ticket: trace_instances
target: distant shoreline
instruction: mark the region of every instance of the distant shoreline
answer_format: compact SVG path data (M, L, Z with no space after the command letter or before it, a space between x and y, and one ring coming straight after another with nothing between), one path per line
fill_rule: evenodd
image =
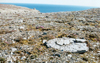
M49 13L56 12L60 12L73 11L81 11L93 8L97 8L96 7L92 7L80 6L66 5L59 5L45 4L34 4L30 3L32 4L28 3L0 3L1 4L7 4L14 5L18 6L25 7L32 9L35 8L41 12L42 13ZM27 4L27 5L26 6L26 4Z

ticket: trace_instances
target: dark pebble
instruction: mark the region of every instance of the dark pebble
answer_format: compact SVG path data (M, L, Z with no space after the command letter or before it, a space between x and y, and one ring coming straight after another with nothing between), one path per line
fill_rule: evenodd
M81 58L85 61L88 61L88 58Z

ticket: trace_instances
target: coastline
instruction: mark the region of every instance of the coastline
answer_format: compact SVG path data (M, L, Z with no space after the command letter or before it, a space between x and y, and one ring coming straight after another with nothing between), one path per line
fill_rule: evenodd
M26 7L31 9L35 8L41 12L43 13L47 13L56 12L60 12L73 11L80 11L93 8L97 8L95 7L89 7L83 6L79 6L65 5L58 5L44 4L31 4L25 3L27 4L22 3L24 4L18 3L4 3L6 4L10 4L18 6ZM2 2L1 4L3 4Z
M47 13L42 13L38 10L34 9L29 9L29 8L12 5L10 5L0 4L0 61L3 62L25 62L59 62L57 63L66 62L84 62L82 63L91 62L100 62L100 17L100 8L91 9L80 11L61 12Z

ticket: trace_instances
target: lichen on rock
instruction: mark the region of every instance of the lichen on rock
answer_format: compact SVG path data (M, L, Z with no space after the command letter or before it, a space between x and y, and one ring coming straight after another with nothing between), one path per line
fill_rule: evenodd
M48 41L44 40L43 43L46 43L47 47L51 47L56 49L65 51L70 52L80 52L84 51L85 52L89 50L89 49L85 41L87 40L83 39L80 39L68 38L65 37L61 38L57 38L49 40Z

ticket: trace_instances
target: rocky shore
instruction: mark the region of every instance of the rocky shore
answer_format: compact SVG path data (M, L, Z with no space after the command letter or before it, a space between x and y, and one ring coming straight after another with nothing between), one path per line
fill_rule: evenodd
M10 5L0 4L0 63L99 63L100 61L100 9L98 8L80 11L64 12L43 13L42 13L35 9L29 9L29 8L12 5Z

